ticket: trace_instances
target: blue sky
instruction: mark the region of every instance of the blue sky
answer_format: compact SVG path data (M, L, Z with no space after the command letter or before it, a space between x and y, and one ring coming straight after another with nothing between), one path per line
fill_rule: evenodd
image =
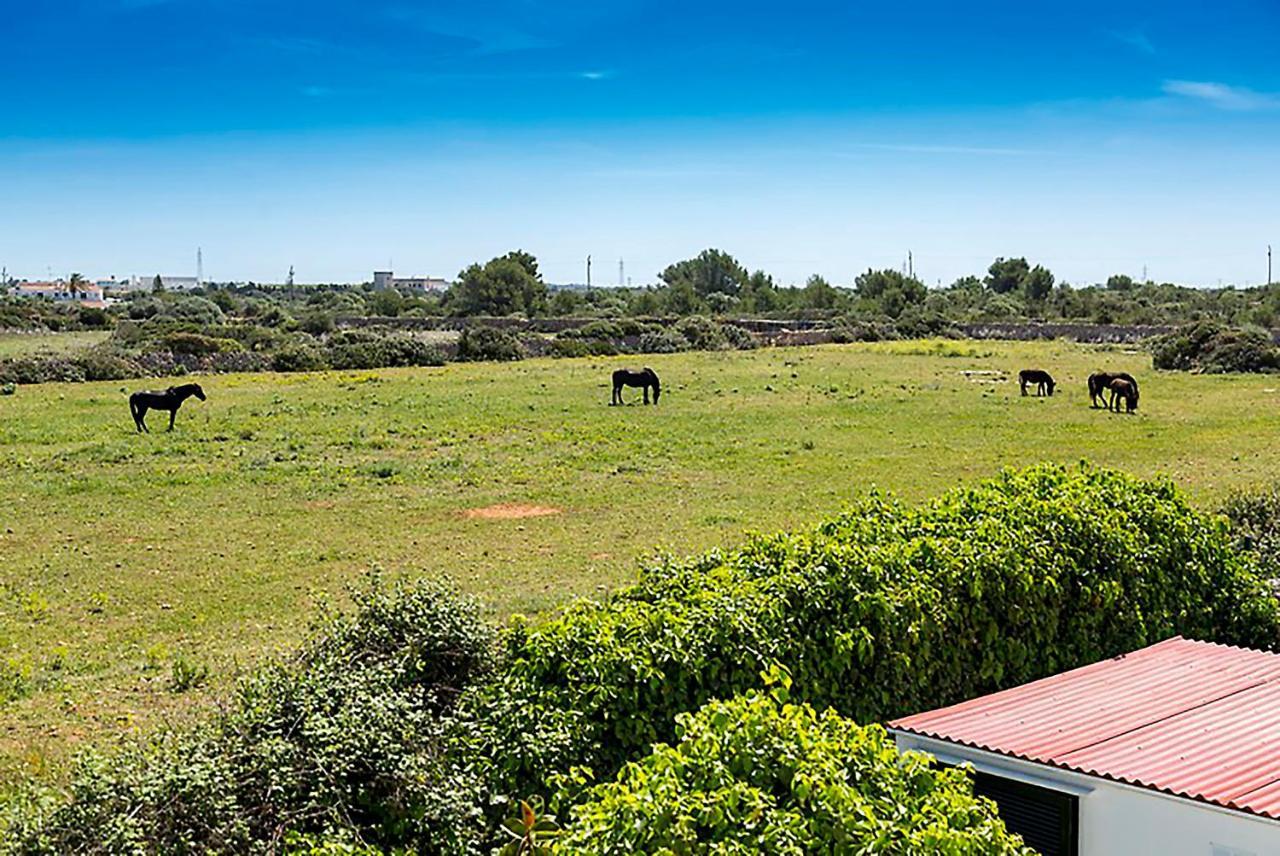
M215 0L0 0L0 263L19 276L192 273L198 244L210 278L280 281L292 264L303 281L359 281L390 261L398 272L452 276L466 264L519 246L538 254L551 281L581 281L584 256L593 254L597 282L616 283L619 257L634 283L649 282L666 263L716 245L790 283L817 271L842 284L869 266L898 266L909 249L929 284L980 271L997 255L1028 255L1077 285L1118 271L1204 285L1264 279L1266 243L1280 244L1280 5L1271 0L1051 4L1024 2L774 3L498 0L475 2Z

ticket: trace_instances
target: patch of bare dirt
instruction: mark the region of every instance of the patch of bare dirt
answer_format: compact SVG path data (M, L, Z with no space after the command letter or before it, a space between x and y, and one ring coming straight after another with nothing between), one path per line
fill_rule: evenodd
M501 503L486 507L469 509L463 512L463 516L469 519L518 519L556 515L562 513L562 509L547 506L513 503Z

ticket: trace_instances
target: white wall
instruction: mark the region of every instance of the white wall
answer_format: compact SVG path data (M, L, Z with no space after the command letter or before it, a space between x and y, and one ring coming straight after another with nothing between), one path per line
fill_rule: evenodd
M946 762L967 761L983 771L1073 793L1079 797L1080 856L1280 856L1280 822L1184 798L1010 758L950 743L894 732L900 749L916 749L937 755Z

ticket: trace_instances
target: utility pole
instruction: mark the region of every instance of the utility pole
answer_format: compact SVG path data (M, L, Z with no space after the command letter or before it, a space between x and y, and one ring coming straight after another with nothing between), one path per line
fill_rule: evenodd
M1272 284L1272 248L1270 244L1267 245L1267 284L1268 286Z
M203 271L202 248L198 247L197 250L197 287L203 287L204 282Z
M624 260L620 258L619 263L618 272L619 270L618 283L619 287L623 286L625 279L624 271L625 269L624 264Z
M1149 281L1148 278L1148 270L1147 265L1144 264L1143 268L1142 277L1142 281L1144 284Z
M592 258L589 254L586 259L586 270L587 284L588 290L591 286L591 272Z
M291 264L289 271L287 281L287 286L291 288L294 286L295 274L294 268Z
M912 251L909 250L908 255L908 274L910 278L914 278L914 269L913 256Z

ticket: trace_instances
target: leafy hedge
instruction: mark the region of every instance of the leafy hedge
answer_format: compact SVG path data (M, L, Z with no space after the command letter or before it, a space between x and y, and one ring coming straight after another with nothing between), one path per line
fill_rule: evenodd
M712 702L696 713L677 717L675 746L660 745L648 756L625 767L615 781L594 787L583 804L576 808L555 852L585 856L626 853L745 854L877 853L892 856L945 853L955 856L1032 856L1032 852L1003 827L991 802L973 796L971 780L961 770L935 770L927 756L916 753L901 755L880 726L862 727L829 711L818 715L811 706L780 703L766 694L755 693L726 702Z
M707 842L723 845L716 852L806 852L844 852L851 841L906 848L888 852L1016 852L983 805L972 800L957 774L929 774L913 759L893 773L884 736L816 708L867 724L1008 687L1180 634L1267 649L1280 643L1280 614L1250 556L1235 551L1224 519L1195 512L1169 481L1143 481L1110 470L1046 465L1013 472L911 508L876 494L808 531L755 537L739 550L655 563L630 587L602 604L581 602L541 624L514 620L495 659L493 631L479 620L475 604L431 584L374 584L356 595L354 613L326 615L294 658L267 664L240 683L228 708L197 729L167 732L128 752L85 755L64 796L32 790L9 802L14 818L0 821L0 851L28 854L76 852L252 853L294 849L312 854L367 853L366 845L429 854L475 854L491 846L512 798L548 796L569 825L559 846L565 853L660 849L694 853ZM783 673L798 707L778 706L760 695L704 705L759 690L761 672Z
M1219 322L1207 321L1185 326L1168 334L1151 338L1149 343L1155 369L1200 371L1208 373L1265 372L1280 369L1280 350L1268 332L1259 328L1231 328Z
M1254 556L1258 562L1260 573L1270 581L1273 587L1280 589L1280 483L1274 483L1268 486L1237 492L1230 496L1222 508L1222 512L1230 521L1237 548Z
M1194 511L1169 481L1146 482L1110 470L1046 465L1015 471L912 508L876 495L809 531L756 537L740 550L654 564L635 585L604 603L580 602L544 625L517 623L506 636L506 665L496 682L470 697L484 754L494 759L495 790L504 793L547 793L549 772L583 764L606 776L656 742L671 740L676 716L715 698L727 698L757 686L757 674L771 662L783 663L794 675L797 698L866 723L944 705L1125 652L1176 634L1257 647L1273 647L1280 638L1278 608L1249 564L1233 551L1223 521Z
M145 744L114 753L91 752L81 757L65 801L24 795L29 810L0 828L0 851L25 854L102 853L270 853L291 832L303 851L306 838L356 830L365 844L429 847L423 852L466 852L482 830L478 781L446 766L441 719L466 685L482 678L492 666L492 629L479 619L477 605L430 582L382 584L376 580L355 595L354 612L326 614L294 660L267 664L239 683L233 702L217 718L193 730L164 731ZM325 845L314 852L366 852Z

